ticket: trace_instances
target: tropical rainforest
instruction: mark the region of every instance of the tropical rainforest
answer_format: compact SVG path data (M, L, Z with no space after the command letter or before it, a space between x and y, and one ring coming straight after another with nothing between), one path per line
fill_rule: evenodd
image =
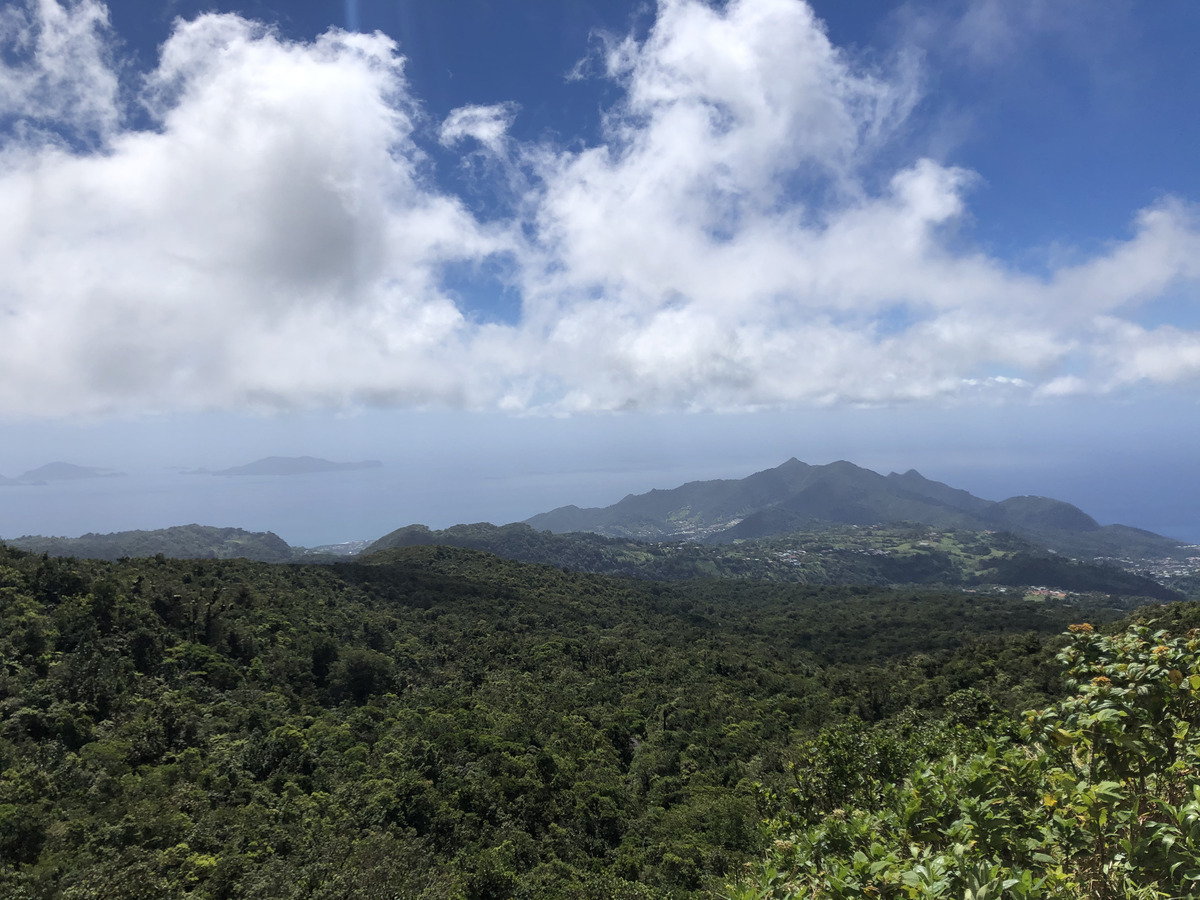
M829 524L799 532L727 544L708 544L691 541L643 541L584 532L557 535L519 522L503 526L480 523L437 530L414 524L394 531L373 542L357 542L325 548L293 548L275 534L195 525L156 530L84 535L78 538L25 536L8 541L9 546L37 553L111 560L162 554L171 558L218 559L242 558L268 562L329 562L349 556L411 546L445 545L486 551L511 560L567 567L574 571L673 581L701 578L734 578L810 584L931 585L959 588L1039 586L1059 591L1177 600L1196 594L1195 567L1166 560L1170 568L1189 573L1183 576L1147 572L1157 565L1153 559L1079 561L1053 553L1025 538L1008 532L933 531L916 523L864 527Z
M1030 599L1018 593L706 579L657 583L512 562L478 551L434 545L379 552L350 562L310 565L155 557L109 562L0 551L0 897L626 898L880 896L999 896L1019 885L1025 896L1182 896L1198 871L1195 720L1200 694L1192 604L1174 603L1133 610L1141 601L1102 594Z

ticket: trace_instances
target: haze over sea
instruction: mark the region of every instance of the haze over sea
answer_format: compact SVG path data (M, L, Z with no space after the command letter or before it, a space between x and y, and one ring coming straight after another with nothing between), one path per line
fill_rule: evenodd
M739 478L796 457L813 464L845 459L883 473L917 468L924 475L992 500L1029 493L1073 502L1101 522L1132 525L1191 542L1200 542L1200 480L1193 477L1194 457L1182 423L1151 403L1128 412L1134 427L1113 432L1104 403L1067 417L1056 406L1030 408L1022 430L1011 428L989 408L954 410L916 422L902 410L849 410L812 417L780 413L707 418L682 415L514 419L499 415L435 413L396 415L370 414L344 418L310 415L289 422L247 417L235 431L213 431L204 416L165 429L151 422L59 428L42 444L30 439L0 450L0 474L12 477L53 459L117 469L126 477L0 487L0 537L40 534L70 536L195 523L275 532L293 545L308 546L376 538L404 524L421 523L436 528L482 520L504 525L562 505L605 506L631 494L711 478ZM194 468L220 469L271 456L313 455L337 461L381 460L382 468L305 475L228 477L179 473ZM1150 444L1141 435L1157 432L1175 437Z

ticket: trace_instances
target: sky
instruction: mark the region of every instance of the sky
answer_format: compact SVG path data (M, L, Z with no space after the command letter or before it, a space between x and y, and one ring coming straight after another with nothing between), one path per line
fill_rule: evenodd
M992 499L1032 492L1075 502L1095 516L1200 542L1200 480L1193 477L1200 408L1200 58L1200 4L1055 0L534 2L362 0L227 3L19 0L0 7L0 471L10 478L54 459L127 471L125 480L0 488L0 536L162 527L191 521L271 530L300 545L373 537L410 522L513 521L565 504L606 505L627 494L701 478L743 476L794 456L814 464L845 458L885 473L910 468ZM179 475L181 469L236 466L270 454L384 461L378 471L254 482Z

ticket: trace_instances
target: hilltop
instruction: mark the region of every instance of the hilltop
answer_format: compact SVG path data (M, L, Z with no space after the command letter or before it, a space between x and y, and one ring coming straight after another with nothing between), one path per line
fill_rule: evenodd
M191 524L147 531L137 530L104 534L90 533L76 538L36 536L25 536L4 540L8 545L22 550L50 555L112 560L128 557L149 557L157 555L180 559L215 559L242 558L267 562L280 562L292 559L294 551L284 540L271 532L251 532L238 528L224 528Z
M1182 599L1183 595L1144 575L1109 564L1073 560L1048 551L1014 534L959 531L936 533L926 527L911 525L865 527L830 525L768 538L722 544L705 544L692 541L642 541L584 532L556 534L518 523L501 526L479 523L436 530L413 524L385 535L362 552L366 555L397 548L440 545L487 551L510 560L551 565L581 572L674 581L701 578L729 578L818 585L857 584L881 586L913 584L973 589L987 587L1013 588L1034 586L1073 593L1096 593L1170 601Z
M608 536L655 540L691 540L717 544L780 535L831 524L868 526L877 524L916 523L940 530L1004 531L1019 535L1058 553L1081 558L1108 557L1159 558L1182 554L1185 544L1150 532L1121 525L1102 525L1074 505L1050 498L1023 495L993 502L924 477L915 470L885 476L845 461L813 466L793 458L779 466L740 479L691 482L676 488L628 496L609 507L584 509L568 505L524 520L533 528L558 533L588 531Z
M161 556L177 559L248 559L266 562L328 563L400 548L438 545L485 551L513 561L542 564L578 572L671 581L705 578L726 578L815 585L854 584L881 586L908 584L970 589L1039 587L1064 592L1110 595L1120 606L1137 597L1171 601L1184 596L1137 572L1063 558L1011 534L963 532L934 533L920 526L832 526L775 537L717 545L685 541L649 542L585 532L561 535L536 531L522 522L501 526L478 522L435 531L423 525L408 525L373 542L357 541L311 548L293 547L274 533L196 525L67 537L24 536L4 542L19 549L56 556L112 560ZM1182 584L1189 594L1194 586Z

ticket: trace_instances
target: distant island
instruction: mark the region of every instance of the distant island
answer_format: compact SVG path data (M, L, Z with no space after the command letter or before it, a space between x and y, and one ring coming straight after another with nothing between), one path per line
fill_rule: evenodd
M124 477L126 473L106 468L81 466L58 461L30 470L13 479L0 476L0 485L41 484L63 481L75 481L102 478Z
M183 474L205 474L230 477L243 476L285 476L359 470L379 468L384 464L377 460L368 460L352 462L338 462L310 456L292 457L271 456L243 465L220 470L197 469Z

